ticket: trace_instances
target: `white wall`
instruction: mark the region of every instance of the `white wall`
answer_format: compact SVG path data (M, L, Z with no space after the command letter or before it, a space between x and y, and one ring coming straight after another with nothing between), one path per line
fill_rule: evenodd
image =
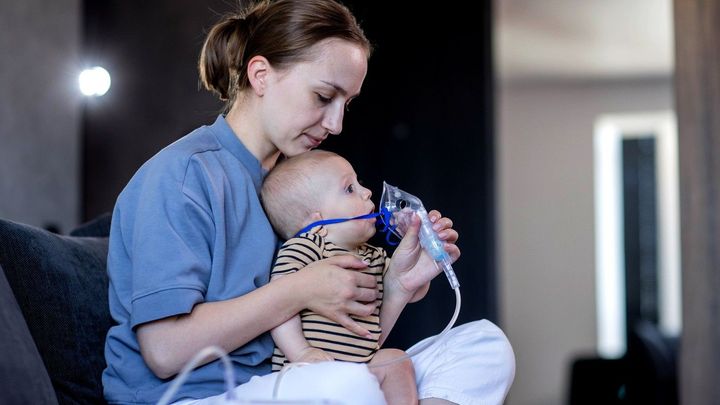
M81 5L79 0L24 0L20 1L0 1L0 179L0 218L41 226L55 224L65 231L71 230L78 223L79 213L81 99L77 90L77 78L81 39Z
M575 81L515 84L501 84L498 89L498 135L499 215L500 307L503 327L513 345L517 362L517 374L507 402L511 405L542 404L564 404L568 399L570 362L577 355L594 355L596 345L593 166L593 124L599 114L672 109L673 97L671 78L652 80L592 83Z

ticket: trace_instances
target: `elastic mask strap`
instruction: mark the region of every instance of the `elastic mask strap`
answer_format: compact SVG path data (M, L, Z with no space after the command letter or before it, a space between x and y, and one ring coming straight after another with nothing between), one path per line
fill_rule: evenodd
M296 237L303 233L309 232L312 229L318 226L323 225L327 225L339 223L348 221L352 220L367 219L375 218L381 215L381 213L372 213L350 218L339 218L322 220L314 222L308 225L302 229L295 235Z
M295 238L301 234L306 233L318 226L340 223L352 220L368 219L381 217L384 228L379 231L386 233L386 241L390 246L396 246L400 242L396 242L390 239L392 234L395 232L396 225L390 225L392 217L392 213L385 207L382 207L380 212L376 213L372 213L350 218L339 218L322 220L314 222L308 225L295 234Z

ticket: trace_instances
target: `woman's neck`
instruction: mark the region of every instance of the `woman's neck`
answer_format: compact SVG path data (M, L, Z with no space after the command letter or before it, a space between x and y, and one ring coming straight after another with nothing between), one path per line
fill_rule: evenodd
M270 170L275 164L280 154L279 150L268 140L264 134L262 129L257 120L257 114L252 113L251 108L244 103L240 103L236 101L225 117L228 124L233 131L235 135L243 144L258 160L263 168Z

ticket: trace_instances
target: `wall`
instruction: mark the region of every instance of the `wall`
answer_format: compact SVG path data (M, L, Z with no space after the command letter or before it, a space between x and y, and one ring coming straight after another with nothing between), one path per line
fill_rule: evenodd
M578 355L594 355L596 340L595 293L593 147L593 123L599 114L672 109L672 85L669 77L650 80L614 82L560 82L503 84L499 87L497 155L498 159L499 271L501 320L514 348L517 360L517 375L507 403L511 405L566 403L569 389L569 369L571 360Z
M54 225L65 231L72 229L79 221L79 169L81 100L76 87L81 44L80 29L81 17L79 0L24 0L0 2L0 24L2 31L0 38L0 90L3 98L0 104L0 218L41 226Z

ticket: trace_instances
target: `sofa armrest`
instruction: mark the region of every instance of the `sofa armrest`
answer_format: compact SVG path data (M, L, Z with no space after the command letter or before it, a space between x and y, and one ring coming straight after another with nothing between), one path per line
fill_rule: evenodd
M101 375L105 366L104 353L104 341L107 332L112 323L108 307L108 280L106 272L107 248L108 238L73 237L57 235L41 229L10 221L0 219L0 265L19 307L49 376L60 404L94 404L103 402Z
M0 331L0 359L0 388L3 400L15 404L58 404L57 399L47 372L10 287L0 266Z

